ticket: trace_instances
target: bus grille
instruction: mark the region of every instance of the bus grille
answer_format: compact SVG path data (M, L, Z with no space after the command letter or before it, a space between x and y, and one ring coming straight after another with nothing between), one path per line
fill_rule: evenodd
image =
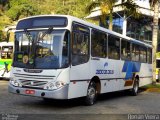
M28 88L43 89L45 85L49 82L54 80L55 76L51 76L41 75L36 75L22 74L14 73L15 76L22 86L23 87Z
M31 80L27 80L19 79L19 81L22 85L24 87L32 87L39 88L43 88L44 86L45 85L49 82L45 81L41 81Z

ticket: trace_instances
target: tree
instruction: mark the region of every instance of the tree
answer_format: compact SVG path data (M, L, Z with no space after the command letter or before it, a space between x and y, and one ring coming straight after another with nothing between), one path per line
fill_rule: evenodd
M119 6L123 8L123 13L124 11L123 18L123 33L122 34L126 36L127 24L127 19L131 17L136 18L134 19L139 19L141 15L141 14L138 10L139 6L132 0L122 0L122 3L119 5L115 5L115 8L117 6L118 7Z
M138 18L140 15L137 10L137 9L139 6L134 3L133 0L122 0L122 3L117 5L114 4L118 1L116 0L95 0L97 1L92 1L88 6L86 9L87 12L91 12L94 8L99 7L100 7L101 12L102 14L100 19L105 26L106 26L106 16L109 15L109 29L112 30L113 13L114 12L113 9L115 7L122 7L124 12L124 18L123 16L124 23L123 25L125 29L123 29L124 31L122 32L125 32L124 34L126 35L126 30L127 19L128 17L126 16L132 16L136 18Z
M9 9L6 13L13 21L18 20L20 18L29 16L38 14L39 12L37 8L36 9L34 2L33 4L32 0L10 0L9 5L10 8Z
M0 0L0 13L2 13L6 8L8 4L9 0Z
M153 72L153 83L157 82L156 81L156 56L157 48L158 34L158 27L159 29L158 24L159 16L158 18L159 14L159 0L150 0L150 4L154 11L153 22L152 38L152 47L153 45L152 52L152 57L153 55L152 59L153 58L152 62L153 66L152 68Z
M101 13L100 19L102 23L102 25L103 23L105 27L107 27L106 22L106 17L109 13L109 29L112 30L112 26L113 22L112 24L113 18L113 8L117 0L95 0L91 2L90 2L87 7L86 10L87 13L91 13L90 12L97 7L100 7Z
M55 0L56 5L55 6L55 13L58 14L63 14L75 16L84 19L82 18L86 17L86 14L84 12L87 5L90 1L91 0L65 0L59 1L61 0Z

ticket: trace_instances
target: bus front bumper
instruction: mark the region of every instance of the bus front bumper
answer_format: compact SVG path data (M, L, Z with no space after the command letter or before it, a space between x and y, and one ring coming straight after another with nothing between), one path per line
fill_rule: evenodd
M48 90L34 89L19 87L14 87L13 85L9 84L8 89L9 92L17 94L24 95L39 97L45 98L58 99L68 99L68 89L69 85L67 85L63 87L56 90L51 91L50 89L50 91Z

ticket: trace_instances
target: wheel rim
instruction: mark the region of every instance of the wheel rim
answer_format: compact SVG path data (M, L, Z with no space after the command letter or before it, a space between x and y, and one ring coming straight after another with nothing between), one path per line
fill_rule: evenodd
M96 93L96 91L94 87L92 85L90 88L89 86L88 93L88 97L91 103L92 104L93 104L95 99Z
M135 93L139 92L138 91L138 83L136 81L134 88Z

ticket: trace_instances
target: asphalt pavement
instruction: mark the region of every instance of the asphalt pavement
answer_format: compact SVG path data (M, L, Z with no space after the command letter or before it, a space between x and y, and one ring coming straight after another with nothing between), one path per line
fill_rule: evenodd
M106 118L114 119L115 120L119 119L123 120L126 119L130 119L129 115L135 114L150 115L160 114L160 93L156 92L152 92L142 91L137 95L139 96L131 96L125 92L124 91L104 94L99 96L96 104L92 106L85 106L82 101L82 99L64 100L57 100L45 101L41 98L27 96L23 96L10 93L8 93L8 81L6 81L0 80L0 115L1 113L0 119L7 120L3 118L8 118L7 114L11 116L8 117L14 117L14 118L18 117L18 119L28 119L37 118L37 120L43 119L42 118L47 120L55 118L60 119L76 119L76 118L80 119L95 120L95 119L100 120Z

